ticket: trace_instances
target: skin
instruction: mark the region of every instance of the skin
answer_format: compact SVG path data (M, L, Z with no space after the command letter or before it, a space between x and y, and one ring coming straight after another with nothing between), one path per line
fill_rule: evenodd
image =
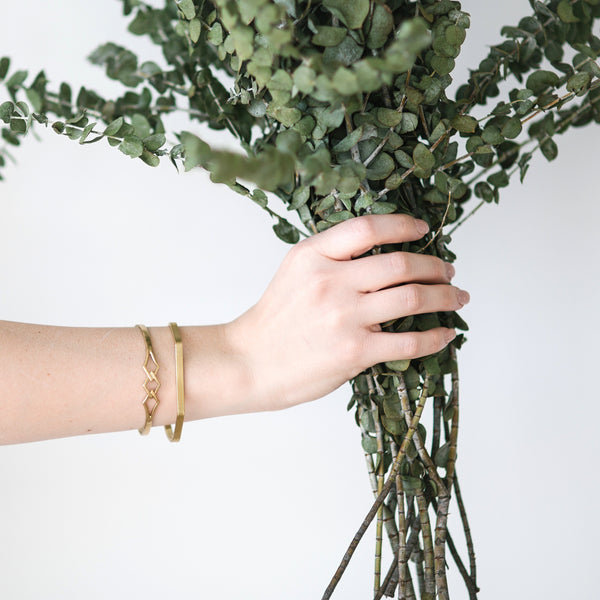
M374 363L424 356L439 351L455 337L453 329L437 328L425 332L383 333L379 323L413 314L458 310L469 301L469 294L450 284L455 268L435 257L401 252L356 258L377 245L419 240L427 231L427 224L404 215L372 215L349 220L297 244L288 254L258 303L234 321L219 325L181 327L184 352L186 421L239 413L282 409L325 396ZM84 434L135 429L143 426L144 341L138 328L71 328L0 322L0 382L3 392L0 396L0 443L7 444ZM159 404L154 417L154 425L174 423L176 411L175 373L173 343L169 327L151 327L150 332L159 368Z

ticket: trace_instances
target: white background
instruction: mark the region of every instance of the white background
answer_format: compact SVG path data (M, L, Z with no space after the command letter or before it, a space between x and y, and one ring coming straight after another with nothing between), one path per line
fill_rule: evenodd
M358 432L345 407L350 391L345 387L324 400L276 414L251 415L186 424L181 445L170 445L160 430L142 440L134 431L0 448L0 598L37 599L164 598L167 593L180 598L302 600L319 598L371 501ZM516 182L503 195L500 207L487 206L454 236L458 284L472 292L472 304L462 312L472 329L461 355L462 399L459 470L476 545L482 599L596 597L597 479L598 442L597 311L599 299L597 226L600 216L596 182L598 130L593 125L559 139L560 157L549 165L538 155L522 187ZM248 200L210 182L201 172L180 176L167 164L155 171L102 144L84 147L49 133L17 150L18 166L4 170L8 181L0 185L0 317L9 320L69 325L197 324L220 322L234 318L258 299L288 248L271 233L269 217ZM99 44L110 39L136 48L143 57L157 59L155 50L126 33L119 2L32 1L1 3L0 54L9 54L18 68L45 69L50 80L115 90L84 57ZM472 14L472 30L460 59L460 77L485 54L485 45L497 41L500 24L514 24L530 10L526 0L469 2L462 6ZM372 541L369 536L334 597L350 600L370 598ZM456 584L453 599L467 598L463 586ZM450 527L459 526L454 510Z

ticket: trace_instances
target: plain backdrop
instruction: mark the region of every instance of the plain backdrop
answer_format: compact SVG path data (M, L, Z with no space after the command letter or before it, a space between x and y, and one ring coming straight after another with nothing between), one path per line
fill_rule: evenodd
M298 600L319 599L371 501L358 432L346 407L350 389L346 386L325 399L281 413L247 415L185 424L182 443L171 446L160 429L143 439L134 431L0 448L0 597L15 600L142 598ZM453 248L458 255L456 283L472 292L472 302L462 313L472 328L460 357L462 402L458 468L476 546L482 599L597 597L595 548L598 535L598 388L599 220L597 130L594 125L561 137L559 158L550 164L538 155L522 187L516 182L503 193L500 206L486 206L454 235ZM233 319L258 299L288 248L273 235L270 218L252 203L196 172L179 176L169 164L153 170L102 143L85 147L44 131L42 143L31 139L14 153L19 164L5 169L6 181L0 185L0 319L77 326L110 326L214 323ZM127 33L120 2L33 1L0 3L0 54L11 55L15 68L45 69L50 81L95 86L109 95L119 89L84 59L98 44L111 40L131 46L144 58L161 60L154 48ZM462 6L472 14L472 29L460 58L457 81L485 55L486 45L497 41L501 24L514 24L530 11L527 0L469 1ZM334 597L350 600L371 598L373 535L368 535ZM468 597L451 567L455 600ZM456 531L459 517L454 509L449 524Z

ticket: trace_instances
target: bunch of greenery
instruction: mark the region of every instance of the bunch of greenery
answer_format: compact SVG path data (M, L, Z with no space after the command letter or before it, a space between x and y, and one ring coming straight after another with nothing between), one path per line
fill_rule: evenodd
M432 232L425 241L375 248L374 253L398 250L425 252L453 262L450 233L484 204L494 202L515 173L522 180L537 150L550 161L557 157L556 134L600 119L598 85L600 41L591 30L600 13L600 0L530 0L531 13L514 26L502 28L504 42L494 45L451 100L445 92L471 20L456 0L167 0L161 9L139 0L122 0L131 33L147 36L163 49L164 65L140 61L132 51L110 42L97 49L89 58L128 89L119 98L107 98L83 87L74 95L69 85L51 86L43 70L31 79L27 71L11 70L9 58L0 59L0 79L11 98L0 105L4 147L0 148L0 168L25 134L40 124L84 145L105 140L128 156L157 167L162 157L187 170L198 167L209 170L211 179L247 196L275 218L274 233L289 243L362 214L407 213L428 221ZM454 559L472 600L478 593L473 544L456 474L459 392L456 352L465 339L460 334L450 347L431 357L375 365L355 378L349 409L354 408L375 500L322 598L329 598L369 524L376 519L374 598L398 594L398 598L449 599L446 577L446 548ZM456 313L437 313L405 318L381 324L386 331L425 330L442 325L466 330L466 325ZM230 131L246 154L213 149L199 137L197 123ZM447 526L451 491L457 502L468 553L467 561L461 560ZM306 229L298 228L269 208L267 192L272 192L298 214ZM385 528L393 555L387 574L382 573L382 537ZM171 114L187 114L190 132L170 128ZM516 83L492 106L477 108L500 94L499 83L510 78ZM427 401L433 406L430 432L419 422ZM464 205L474 197L479 200L467 215Z

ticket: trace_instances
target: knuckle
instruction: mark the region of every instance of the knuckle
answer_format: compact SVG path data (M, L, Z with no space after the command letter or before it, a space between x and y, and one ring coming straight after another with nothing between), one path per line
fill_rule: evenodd
M441 329L436 332L436 348L435 350L436 352L441 350L448 345L448 339L447 339L445 330Z
M365 368L364 364L365 362L364 358L366 355L366 341L360 336L352 336L344 345L343 356L344 354L344 363L348 365L353 370Z
M407 358L415 358L420 356L420 350L421 346L417 334L411 333L405 333L403 340L403 350Z
M316 272L311 275L310 286L313 297L318 304L324 304L328 299L332 289L331 279L323 272ZM335 317L336 311L332 310L328 316L331 318Z
M406 308L409 313L413 314L419 311L423 305L423 293L420 287L416 285L404 285L404 299Z
M348 222L353 234L360 239L370 243L376 236L376 222L372 215L366 215L361 217L349 220Z
M437 277L441 280L449 280L449 278L446 263L442 260L436 257L435 260L435 269Z
M387 255L388 264L390 268L393 272L399 273L405 275L410 272L410 257L408 254L401 252L394 252Z

